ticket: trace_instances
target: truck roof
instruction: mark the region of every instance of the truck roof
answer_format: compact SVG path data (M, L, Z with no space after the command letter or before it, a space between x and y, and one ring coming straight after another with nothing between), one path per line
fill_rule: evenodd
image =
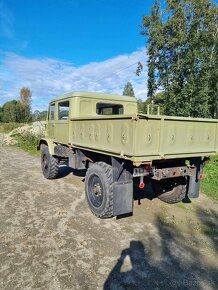
M109 94L100 93L92 92L81 92L75 91L77 92L71 92L58 97L55 99L50 102L52 102L69 98L77 97L92 98L94 99L109 100L113 101L117 100L130 102L134 102L134 104L137 100L135 98L128 96L119 95Z

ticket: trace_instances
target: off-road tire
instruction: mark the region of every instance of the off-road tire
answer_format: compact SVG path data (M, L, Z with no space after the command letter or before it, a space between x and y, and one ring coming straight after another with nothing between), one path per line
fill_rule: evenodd
M185 177L179 177L177 178L165 180L157 181L156 180L153 184L153 188L155 192L155 193L160 200L167 203L172 204L180 202L185 198L186 194L186 190L187 186Z
M89 167L86 173L85 182L85 188L86 198L89 206L91 210L94 215L100 218L108 218L113 216L113 176L112 167L106 163L102 162L96 162Z
M43 174L46 179L53 179L57 178L58 174L59 165L58 163L58 159L52 156L49 152L49 150L47 146L43 148L41 154L41 166Z

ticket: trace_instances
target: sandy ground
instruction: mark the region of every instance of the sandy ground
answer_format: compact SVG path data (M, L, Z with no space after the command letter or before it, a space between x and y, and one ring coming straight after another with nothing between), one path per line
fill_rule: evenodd
M101 220L92 215L85 201L83 176L74 176L67 168L61 168L61 178L51 181L44 179L41 172L39 158L31 156L21 150L10 147L0 147L0 285L0 289L44 289L49 290L68 289L126 289L130 290L145 289L218 289L218 238L217 234L218 216L218 205L204 195L188 204L168 205L161 202L157 199L152 200L146 199L141 200L141 205L135 200L134 205L134 215L130 218Z

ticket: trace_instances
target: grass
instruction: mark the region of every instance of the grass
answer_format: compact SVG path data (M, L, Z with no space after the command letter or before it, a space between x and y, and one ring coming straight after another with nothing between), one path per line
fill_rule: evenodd
M13 122L9 123L1 123L0 121L0 132L3 133L8 133L15 129L24 125L23 123L17 123Z
M218 156L215 156L211 158L211 162L207 165L205 166L204 171L205 176L203 180L201 182L201 189L203 193L212 198L217 202L218 202Z
M158 217L159 222L164 225L169 225L175 223L174 216L170 216L165 213L161 213Z
M21 133L23 134L18 133L13 135L14 138L16 139L17 143L15 146L16 146L33 155L35 155L39 156L41 152L37 151L37 146L39 143L39 141L42 136L38 135L39 136L34 135L29 132L25 132L27 133Z
M191 212L193 210L192 205L192 203L186 203L180 202L176 204L178 205L177 206L182 209L186 211L187 212Z

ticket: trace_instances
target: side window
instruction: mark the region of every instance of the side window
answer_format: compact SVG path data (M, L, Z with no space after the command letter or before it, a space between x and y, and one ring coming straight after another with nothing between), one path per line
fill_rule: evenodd
M118 104L112 104L102 103L98 103L96 106L96 113L99 115L120 115L124 113L123 106L124 105Z
M61 120L67 120L69 116L69 101L63 101L65 102L60 102L58 105L58 119Z
M56 104L51 104L50 106L49 113L49 120L54 120L55 105Z

